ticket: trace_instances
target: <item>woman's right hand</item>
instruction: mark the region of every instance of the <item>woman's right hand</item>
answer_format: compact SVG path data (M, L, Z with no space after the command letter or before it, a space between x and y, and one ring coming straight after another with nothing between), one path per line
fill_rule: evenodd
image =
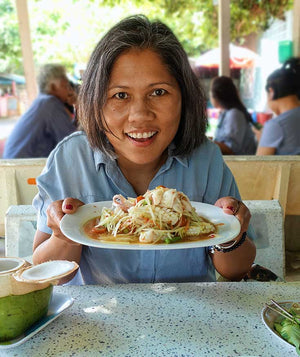
M51 235L47 233L37 230L34 238L33 249L33 257L32 257L34 264L39 264L46 261L53 260L64 260L75 261L79 264L81 256L82 246L81 244L74 242L66 237L62 232L60 228L60 221L65 214L70 214L75 213L78 208L85 204L78 199L70 198L65 199L52 202L47 209L47 224L52 231Z
M60 231L60 222L65 214L71 214L75 213L80 206L84 205L83 201L73 198L66 198L62 200L55 201L50 204L47 209L47 226L53 231L53 235L61 239L71 241Z

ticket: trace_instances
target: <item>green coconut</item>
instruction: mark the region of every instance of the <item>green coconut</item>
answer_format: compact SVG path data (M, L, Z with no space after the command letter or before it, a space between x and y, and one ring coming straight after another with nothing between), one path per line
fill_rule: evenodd
M56 285L63 278L76 271L79 267L77 263L63 260L50 261L37 265L32 265L20 258L8 257L0 258L0 342L9 341L19 336L23 333L32 325L43 317L47 312L54 285Z
M54 286L50 285L46 288L22 295L12 295L0 298L0 340L1 342L13 339L19 336L32 325L47 314L49 304L52 293L53 287Z

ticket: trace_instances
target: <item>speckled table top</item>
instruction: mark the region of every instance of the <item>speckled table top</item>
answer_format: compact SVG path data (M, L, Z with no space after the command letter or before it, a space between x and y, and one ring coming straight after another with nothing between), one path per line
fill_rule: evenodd
M261 356L265 357L296 356L295 348L282 341L265 327L262 321L261 314L264 304L272 298L278 301L300 301L300 283L264 283L258 282L218 283L150 284L131 284L104 286L65 286L55 287L54 294L66 294L74 298L74 304L63 312L59 317L21 345L8 349L0 349L0 356L113 356L143 357L148 356L226 356Z

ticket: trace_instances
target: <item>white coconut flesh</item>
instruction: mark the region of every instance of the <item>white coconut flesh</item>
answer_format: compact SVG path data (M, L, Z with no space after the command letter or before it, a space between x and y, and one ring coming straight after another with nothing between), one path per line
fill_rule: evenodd
M55 261L45 262L41 264L33 266L20 270L14 275L16 280L26 282L31 282L40 283L53 281L58 280L68 275L78 269L78 263L74 262L62 260L57 260Z
M7 257L3 258L0 258L0 275L4 275L5 274L14 272L18 270L23 267L26 263L26 262L24 259L11 257Z

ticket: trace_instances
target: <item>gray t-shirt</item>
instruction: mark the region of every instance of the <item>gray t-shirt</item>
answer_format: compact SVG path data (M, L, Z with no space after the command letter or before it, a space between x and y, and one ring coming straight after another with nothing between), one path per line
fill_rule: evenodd
M217 129L215 135L215 141L222 142L228 147L237 155L251 155L256 153L256 143L255 136L251 128L251 124L247 120L244 113L238 109L234 108L223 112L220 117Z
M270 120L265 123L259 144L260 147L269 147L276 148L275 155L300 155L300 106L285 112Z

